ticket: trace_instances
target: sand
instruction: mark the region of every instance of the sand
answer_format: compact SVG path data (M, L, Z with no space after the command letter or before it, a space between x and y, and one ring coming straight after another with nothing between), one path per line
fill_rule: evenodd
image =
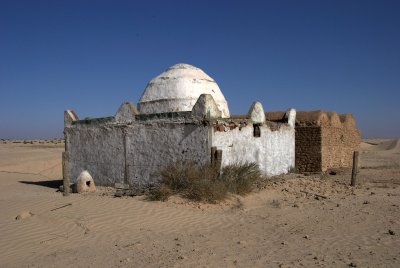
M294 174L272 178L259 185L259 190L245 197L232 196L223 204L205 204L188 202L178 197L171 198L168 202L149 202L140 197L114 198L112 188L101 187L93 194L74 194L65 198L57 189L61 183L61 153L64 149L62 143L0 143L0 267L347 267L351 265L359 267L400 267L400 142L396 140L365 140L360 155L360 169L357 187L349 187L350 171L338 171L336 175L318 175L306 176Z

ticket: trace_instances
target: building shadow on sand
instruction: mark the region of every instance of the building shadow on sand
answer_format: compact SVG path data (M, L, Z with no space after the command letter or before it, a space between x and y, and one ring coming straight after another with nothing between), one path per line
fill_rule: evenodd
M19 181L19 183L30 184L30 185L34 185L51 188L55 189L59 189L59 186L62 185L63 185L63 180L57 179L56 180L52 180L38 181Z

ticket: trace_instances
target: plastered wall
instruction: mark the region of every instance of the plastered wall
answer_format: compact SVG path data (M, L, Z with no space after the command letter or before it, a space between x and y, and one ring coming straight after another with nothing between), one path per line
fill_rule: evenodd
M124 155L123 132L121 128L109 126L87 125L78 125L65 128L66 146L69 153L69 175L73 183L83 170L88 170L98 184L111 185L117 182L122 183L124 180L124 167L125 159Z
M159 173L162 168L176 161L188 159L203 164L210 159L210 153L208 147L208 127L199 124L150 122L125 125L112 124L104 125L94 125L78 124L65 128L65 134L67 138L67 146L70 158L69 163L69 173L73 182L82 170L88 170L98 184L105 185L112 185L117 182L133 185L141 185L153 182L159 179Z
M260 125L260 137L254 137L254 128L251 124L241 128L227 129L222 131L217 128L211 129L211 142L213 146L222 151L222 166L242 162L254 162L258 163L260 168L264 174L271 176L286 173L294 166L295 157L294 140L294 129L286 125L282 125L279 129L273 130L266 125Z
M166 123L150 123L148 124L136 124L132 125L127 128L127 151L128 179L127 183L131 185L139 185L145 183L153 182L160 178L160 170L164 167L177 161L190 160L202 165L210 160L210 156L208 140L208 127L200 124Z

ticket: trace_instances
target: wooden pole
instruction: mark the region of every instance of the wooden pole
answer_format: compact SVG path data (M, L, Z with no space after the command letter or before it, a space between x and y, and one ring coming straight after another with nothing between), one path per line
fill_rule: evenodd
M222 165L222 150L216 150L216 157L215 162L216 168L218 172L219 173L220 173Z
M358 170L358 159L359 153L358 151L354 151L353 156L353 162L352 173L351 182L351 186L355 186L356 184L356 178Z
M69 196L70 192L70 181L68 169L69 167L69 153L67 152L63 152L62 155L62 163L63 181L63 195L65 196Z
M217 147L211 147L211 165L214 166L216 161L216 153Z
M125 165L124 172L124 184L126 184L127 185L129 180L128 179L129 174L128 163L127 158L128 160L127 141L127 135L124 130L124 167Z

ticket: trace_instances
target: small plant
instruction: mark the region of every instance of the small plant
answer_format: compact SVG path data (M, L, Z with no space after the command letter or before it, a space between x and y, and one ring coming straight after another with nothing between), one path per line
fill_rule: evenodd
M222 169L222 173L220 179L225 184L228 189L228 191L240 195L244 195L252 191L254 183L261 179L261 173L259 167L256 163L251 163L247 162L243 163L233 164L226 166Z
M175 162L162 170L160 174L162 179L158 184L150 189L147 194L149 200L155 200L166 201L171 195L178 194L186 198L197 201L202 201L212 203L225 199L228 192L243 195L249 193L252 189L254 183L261 178L261 173L257 164L253 163L235 164L224 167L220 175L215 166L208 164L200 166L193 162Z
M289 174L290 173L298 174L299 172L298 168L296 166L292 166L289 170Z
M160 180L161 185L164 185L169 188L174 192L179 192L182 190L187 188L189 184L192 177L196 176L197 167L194 162L184 162L178 161L168 166L161 171L161 182Z
M326 172L322 172L318 175L321 175L319 176L321 180L327 180L329 178L329 174Z
M210 203L215 203L222 200L226 198L228 192L226 187L224 183L220 181L215 179L211 180L203 179L193 180L190 186L187 190L183 195L185 197L192 200L198 201L202 201Z
M175 162L161 171L161 179L159 188L165 187L169 189L171 194L179 194L186 198L198 201L204 201L212 203L224 199L227 193L226 187L218 180L218 173L214 166L209 165L199 166L193 162ZM166 192L165 188L162 192Z
M151 188L149 190L147 193L147 199L153 201L166 201L173 193L169 187L161 184L162 185L158 185Z

